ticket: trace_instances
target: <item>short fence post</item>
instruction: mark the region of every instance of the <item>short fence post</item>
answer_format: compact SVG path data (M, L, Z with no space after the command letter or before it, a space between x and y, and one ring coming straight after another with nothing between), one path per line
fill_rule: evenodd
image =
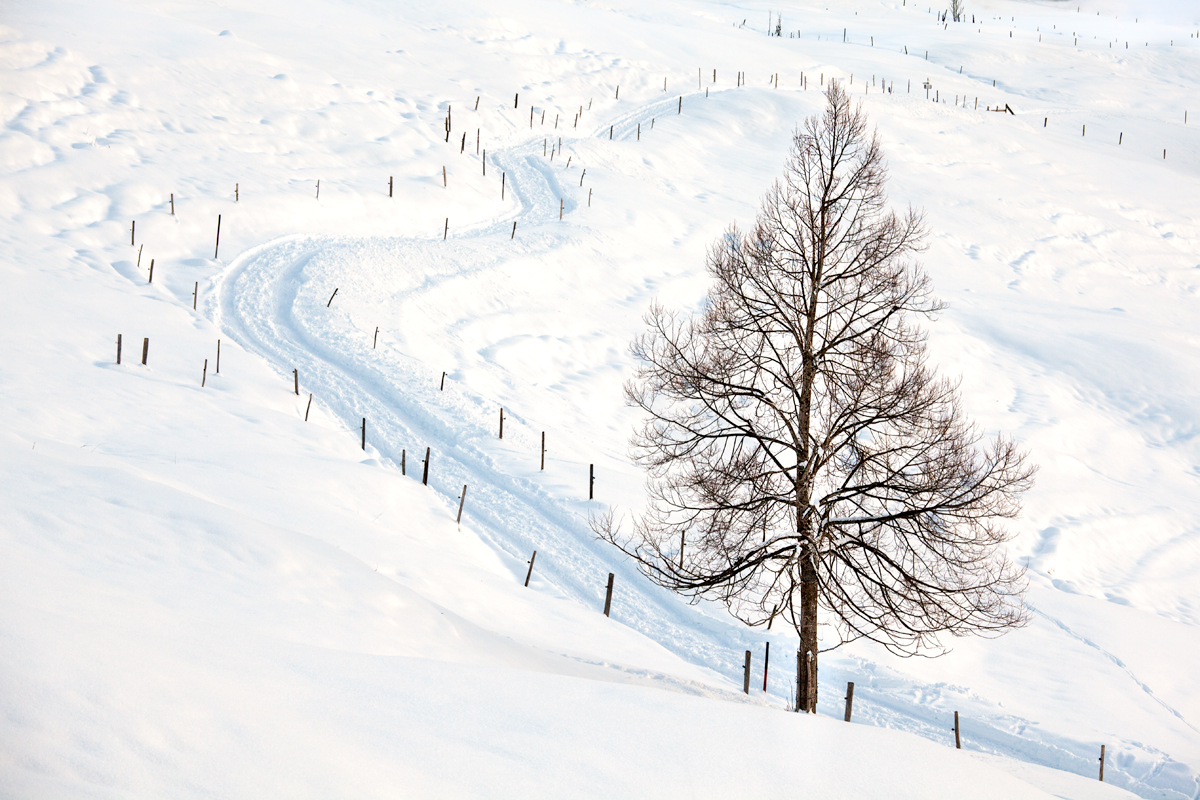
M298 378L298 368L294 368L294 393L299 397Z
M431 455L431 448L427 447L426 456L424 462L422 481L423 485L427 485L428 481L430 453Z
M851 722L854 687L854 682L848 682L845 700L845 714L844 718L845 722Z
M1102 783L1104 780L1105 750L1105 745L1101 745L1101 751L1099 761L1100 765L1099 770L1099 779Z
M465 502L465 496L467 492L467 486L465 483L460 498L460 504L456 520L456 523L460 525L463 509Z
M768 683L769 657L770 649L770 642L765 643L764 669L763 684L763 691L766 692Z
M543 431L541 435L541 461L540 470L544 471L545 459L545 432Z
M611 605L615 575L609 572L604 610L604 615L609 618L610 615Z
M751 650L745 650L744 675L744 693L749 694L751 659Z
M365 451L366 431L366 421L365 417L362 418L361 437L361 449Z
M148 353L149 339L144 337L142 356L141 362L143 366L147 364Z
M526 578L524 584L525 587L528 587L537 553L536 549L533 553L529 562L529 567Z
M956 749L961 749L961 740L959 722L959 712L955 711L954 714L954 729Z
M122 346L122 334L118 334L117 341L117 357L116 362L119 366L121 364Z
M594 464L589 464L589 500L594 500Z
M207 367L208 359L205 359L203 368L202 377L202 388L204 388L206 383L206 379Z

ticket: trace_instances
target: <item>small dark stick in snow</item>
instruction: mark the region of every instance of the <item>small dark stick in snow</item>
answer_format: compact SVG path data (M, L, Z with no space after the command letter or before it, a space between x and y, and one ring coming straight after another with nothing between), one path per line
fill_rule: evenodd
M319 200L319 196L320 180L318 179L316 183L316 192L315 199Z
M499 424L499 439L503 440L504 422L504 409L500 407Z
M506 173L502 172L502 199L503 201L505 196L506 182Z
M769 664L770 642L765 643L764 669L763 682L763 691L766 692L767 690L768 674Z
M465 502L465 497L467 490L467 486L465 483L460 498L460 504L456 520L456 524L461 525L461 520L463 509Z
M677 114L681 114L682 101L682 97L680 95L679 99L678 104Z
M214 251L214 260L218 259L219 245L219 240L221 221L221 216L219 213L218 220L216 230L216 241Z
M311 407L313 396L311 392L306 406L306 410L304 419L307 423L309 416L309 414Z
M135 267L140 269L140 260L144 246L144 242L143 245L139 246L137 258Z
M447 217L445 221L444 232L444 239L445 241L448 237L448 219Z
M955 735L955 741L956 749L961 749L961 742L959 722L959 715L958 711L954 711L954 726L953 730Z
M478 95L477 97L474 110L477 111L480 98Z
M618 84L616 88L615 99L619 100L619 86Z
M604 613L606 617L610 616L611 605L615 575L611 571L608 575Z
M141 361L142 365L147 365L148 356L149 338L144 338L142 355L142 359Z
M443 174L444 188L448 187L447 174L446 168L447 167L443 166Z
M379 327L377 326L374 333L373 342L373 349L375 349L377 344L377 340L379 331Z
M328 309L331 305L332 301L336 295L339 289L337 286L331 295L327 304Z
M610 124L610 140L614 139L613 138L613 132L614 126L611 126Z
M152 283L153 279L154 263L153 257L150 263L149 270L148 283Z
M589 464L589 500L594 500L594 484L595 480L594 473L594 464Z
M845 707L844 722L851 722L853 701L854 683L848 681L845 699Z
M561 197L560 200L560 222L563 218L564 208L564 201Z
M745 650L744 671L744 693L749 695L751 662L752 655L750 650Z
M361 449L365 451L366 433L366 418L363 416L361 426Z
M202 388L204 388L206 383L206 379L207 367L208 360L204 358L204 364L202 374Z
M588 205L589 208L591 204L592 194L592 190L593 189L589 188Z
M543 431L541 435L541 459L540 470L544 471L545 463L545 455L546 451L545 442L545 432ZM118 364L119 362L119 356L118 358Z
M122 334L118 334L117 339L117 355L116 362L119 366L121 364L122 346ZM543 436L544 439L544 433Z
M482 153L482 172L483 176L486 176L486 148Z
M426 486L428 484L429 464L431 452L431 448L427 447L426 456L424 460L422 483Z
M1099 778L1100 782L1104 782L1104 776L1105 754L1106 746L1102 744L1099 760L1100 767L1099 768Z
M198 296L198 281L194 282L193 305L193 310L197 310Z
M581 187L586 173L586 168L584 168L581 174L580 185Z
M240 201L239 192L239 184L235 182L235 202L239 202Z
M394 176L389 176L389 198L393 197L393 186Z
M297 397L299 396L298 381L298 368L294 368L294 391Z
M526 578L524 584L525 587L528 587L536 557L537 551L535 550L532 554L531 558L529 561L529 567Z
M135 236L136 220L131 221L131 246L135 246Z
M444 370L442 373L440 386L439 387L439 391L443 391L444 389L444 381L447 373Z
M512 233L510 237L510 240L515 239L515 233L517 226L517 222L514 220L513 224Z
M174 215L174 208L173 193L170 193L170 199L171 215Z
M219 374L220 354L221 340L217 339L216 356L215 374Z
M462 138L462 142L460 150L460 154L466 153L465 152L465 148L466 134L465 131Z
M519 93L515 93L514 96L514 108L518 108L518 103Z
M406 476L406 450L402 449L402 456L401 460L402 476Z

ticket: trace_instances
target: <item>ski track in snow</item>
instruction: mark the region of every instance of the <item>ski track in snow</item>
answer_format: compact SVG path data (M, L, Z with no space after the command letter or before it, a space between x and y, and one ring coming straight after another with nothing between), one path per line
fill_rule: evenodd
M437 375L420 361L394 349L370 349L339 304L361 279L348 271L359 252L380 250L414 278L409 303L456 282L478 278L501 262L492 248L517 248L523 256L551 253L569 234L546 234L543 224L558 220L558 197L565 197L565 214L576 204L561 188L552 162L544 160L533 141L488 154L488 169L504 172L518 209L455 232L445 241L437 238L288 236L241 253L217 280L217 298L205 312L241 346L271 362L289 381L292 368L300 369L301 385L354 436L366 416L368 445L398 474L404 450L409 479L419 480L424 447L430 447L430 486L453 515L463 483L469 486L466 517L496 550L511 559L514 577L519 580L530 551L537 550L537 575L580 604L598 607L603 599L603 575L610 570L619 576L613 616L689 661L731 677L741 674L740 648L760 645L762 635L683 607L681 602L643 581L629 563L613 563L614 550L592 538L584 514L534 481L508 473L486 445L495 435L478 421L480 406L495 404L451 380L445 391L436 389ZM852 670L831 657L822 671L822 697L840 697L845 678L856 678L856 720L912 732L936 741L946 741L946 709L954 698L987 702L958 687L875 676L874 664L856 664ZM1087 776L1094 768L1096 744L1047 733L1036 722L1009 715L971 718L966 748L1010 756ZM1200 782L1192 770L1142 742L1121 742L1122 761L1109 764L1109 778L1142 795L1167 798L1200 797ZM675 96L611 118L613 139L636 137L638 121L676 113L679 100ZM1191 729L1197 729L1115 657L1058 620L1037 611L1065 634L1095 649L1124 672L1161 707ZM675 691L706 693L691 682L663 681ZM608 139L608 124L592 128L591 139ZM638 675L643 671L605 662L607 667ZM787 656L782 654L776 675L787 675ZM331 287L340 287L331 307L326 306ZM1177 789L1190 783L1197 789L1185 795ZM520 234L536 229L530 245ZM514 220L518 237L510 239Z

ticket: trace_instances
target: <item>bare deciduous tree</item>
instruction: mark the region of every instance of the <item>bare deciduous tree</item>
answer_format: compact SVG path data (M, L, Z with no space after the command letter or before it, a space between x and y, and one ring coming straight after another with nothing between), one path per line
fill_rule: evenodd
M796 132L783 178L767 193L752 234L731 228L707 253L712 283L703 312L691 317L654 305L645 317L649 330L631 345L640 367L626 387L627 402L648 414L634 441L635 457L648 471L649 506L625 534L610 513L592 522L597 534L634 558L649 579L684 596L719 600L749 626L781 619L795 628L801 640L796 709L816 711L819 606L831 621L826 650L857 638L871 639L904 656L938 649L939 634L996 633L1024 623L1023 573L1005 557L1003 520L1019 513L1018 495L1031 485L1033 471L1010 439L986 441L962 413L956 383L938 378L926 363L925 334L909 320L938 311L926 274L907 257L922 247L923 215L911 209L902 217L886 209L884 159L862 111L836 82L827 91L827 107Z

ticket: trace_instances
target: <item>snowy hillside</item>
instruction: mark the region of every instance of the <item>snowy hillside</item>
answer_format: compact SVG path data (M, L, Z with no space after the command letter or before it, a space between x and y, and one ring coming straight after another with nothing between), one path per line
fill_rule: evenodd
M0 21L0 297L5 356L0 363L0 797L747 797L1200 798L1200 166L1200 9L1192 3L967 1L974 22L938 23L934 7L858 0L838 6L677 2L390 3L379 0L9 2ZM641 505L642 477L629 461L628 346L651 299L694 310L705 292L704 249L734 220L745 226L781 168L795 125L821 107L823 83L842 80L877 125L891 167L891 202L924 207L932 234L923 261L948 308L929 329L934 364L961 381L966 410L985 430L1011 432L1040 466L1011 555L1030 568L1032 624L998 640L957 639L946 658L900 660L863 645L824 656L818 717L785 713L795 669L795 635L743 628L715 607L691 607L655 588L587 529L589 513ZM854 724L842 722L845 682L855 681ZM752 693L742 694L743 651L753 651ZM616 574L611 619L602 615L608 573ZM953 750L953 713L960 712L964 753ZM1094 780L1105 744L1105 786Z

